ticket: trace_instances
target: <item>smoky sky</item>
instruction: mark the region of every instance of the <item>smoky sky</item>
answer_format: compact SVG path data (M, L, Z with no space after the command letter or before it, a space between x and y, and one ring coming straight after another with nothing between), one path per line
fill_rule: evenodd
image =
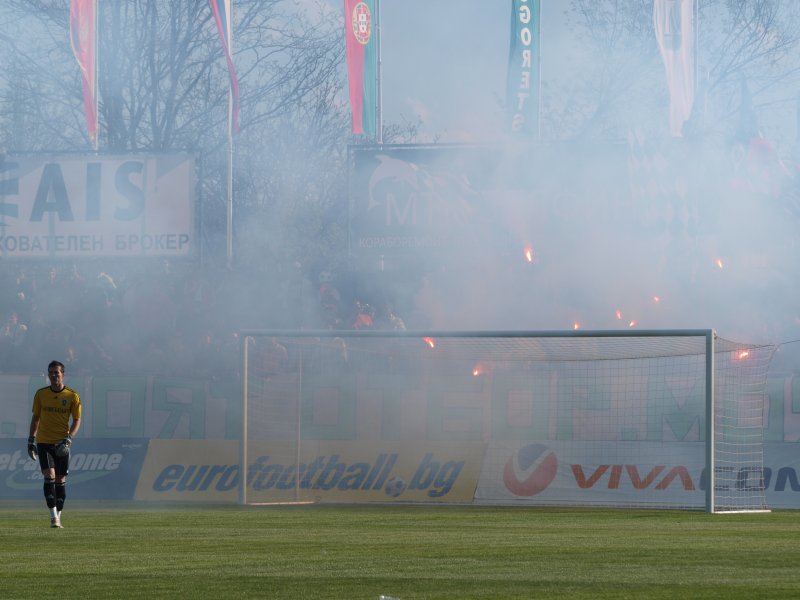
M386 121L420 116L424 141L488 144L503 158L490 165L461 165L453 156L407 161L434 178L462 175L470 192L463 197L463 222L441 226L458 238L433 252L419 251L415 260L429 268L420 281L413 281L413 301L402 302L411 325L451 329L542 329L713 328L728 337L767 342L795 339L798 333L796 277L797 253L797 168L787 141L792 142L797 121L791 110L779 126L764 124L768 139L738 138L736 128L702 140L669 137L666 83L660 62L655 65L652 94L637 98L634 114L605 141L544 141L544 149L524 154L508 134L504 102L508 53L509 8L466 2L458 8L410 2L401 6L382 2L383 108ZM601 67L577 43L562 9L542 3L542 102L551 107L562 102L553 84ZM418 182L398 184L409 199L416 184L420 205L445 201ZM662 128L638 126L640 116L663 121ZM533 261L524 256L528 246L533 250Z
M84 280L58 309L94 335L79 336L71 324L58 343L85 351L110 371L166 368L168 359L184 355L178 371L201 370L236 354L234 332L241 328L351 328L360 302L380 314L390 305L411 329L513 330L715 328L725 337L773 343L800 337L796 274L799 262L797 170L785 148L773 140L736 139L734 133L701 142L640 131L633 120L607 140L544 140L534 148L510 137L504 112L510 11L506 2L433 3L410 1L381 3L383 121L395 124L423 119L417 141L432 144L431 152L396 157L372 189L369 182L376 166L369 166L328 213L275 220L275 214L237 211L235 272L210 263L204 247L193 260L146 262L97 260L77 265ZM542 99L548 107L563 101L551 83L594 67L577 48L557 3L542 3ZM290 257L281 247L310 231L296 226L301 219L319 231L351 227L350 248L336 248L343 256ZM38 286L29 292L39 304L29 320L31 343L45 348L54 332L42 310L50 263L23 265ZM353 253L353 232L398 237L435 236L437 243L388 252L375 247ZM664 81L637 108L668 128ZM224 201L203 192L203 218L224 220ZM417 208L419 221L386 224L390 196L399 212ZM445 144L467 142L484 150L468 160ZM335 322L326 308L328 286L339 311ZM61 281L69 276L71 260L55 263ZM16 292L15 271L9 268L3 290ZM224 234L203 242L224 254ZM351 208L361 200L369 216L361 223ZM17 297L6 292L6 314ZM375 165L386 151L372 149ZM107 273L115 284L110 287L100 273ZM236 157L248 150L241 141Z

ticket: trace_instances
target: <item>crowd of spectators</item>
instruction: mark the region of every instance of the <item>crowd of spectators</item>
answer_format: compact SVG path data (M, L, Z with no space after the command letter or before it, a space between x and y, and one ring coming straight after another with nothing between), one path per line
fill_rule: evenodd
M297 264L269 275L244 269L210 269L195 262L183 262L153 259L145 262L62 264L0 262L0 372L27 374L41 373L51 359L61 360L72 375L132 374L149 375L201 376L208 379L236 377L241 370L240 329L405 329L402 319L396 315L390 303L382 302L378 306L342 287L329 271L310 272Z

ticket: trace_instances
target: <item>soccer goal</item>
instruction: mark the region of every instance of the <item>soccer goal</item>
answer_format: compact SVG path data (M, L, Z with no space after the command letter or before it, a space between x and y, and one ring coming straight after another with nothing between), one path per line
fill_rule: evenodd
M670 508L728 512L766 511L763 429L766 410L766 377L774 346L737 343L720 338L711 330L509 332L269 331L243 330L243 382L240 499L241 503L394 501L526 505Z

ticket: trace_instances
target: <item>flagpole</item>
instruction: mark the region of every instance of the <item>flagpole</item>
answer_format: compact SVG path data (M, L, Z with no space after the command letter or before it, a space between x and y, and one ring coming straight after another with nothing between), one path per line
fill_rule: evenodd
M537 38L538 49L537 56L537 83L536 118L535 141L539 142L541 138L541 105L542 101L541 90L542 90L541 83L542 79L541 68L542 46L541 39L542 26L541 13L541 2L539 2L537 6L537 21L538 25Z
M228 139L227 189L227 233L226 231L227 247L226 253L227 259L227 265L229 269L232 267L233 257L233 147L232 120L233 106L232 93L229 89L229 116Z
M94 46L94 59L92 84L93 88L92 90L94 107L94 129L95 133L93 143L94 151L96 154L99 150L99 100L98 87L99 65L99 22L98 5L97 0L93 0L94 31L94 38L93 42Z
M382 112L382 100L381 77L382 64L381 45L381 33L380 0L375 0L376 16L376 52L377 56L376 75L376 100L377 104L376 109L376 141L379 145L383 143Z
M227 221L226 240L227 244L226 249L227 267L231 270L233 261L233 110L234 112L232 82L229 82L228 107L228 154L227 177ZM233 56L232 41L232 34L233 0L225 7L230 6L230 12L226 17L227 27L226 34L229 54Z
M700 76L700 0L692 0L692 47L694 63L694 95L692 102L692 109L689 114L690 119L693 112L697 117L692 121L695 121L694 126L698 127L697 120L701 119L705 120L705 83Z

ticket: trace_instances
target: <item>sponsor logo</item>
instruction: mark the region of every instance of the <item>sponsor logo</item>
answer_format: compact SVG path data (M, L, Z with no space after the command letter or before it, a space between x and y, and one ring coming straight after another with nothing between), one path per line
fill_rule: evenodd
M800 492L800 482L796 470L787 466L776 469L776 475L773 481L773 468L764 467L761 482L766 489L772 489L777 492L782 492L787 490L787 484L789 490L793 492ZM742 473L741 470L737 475L737 480L736 484L738 488L747 486L752 476L751 472ZM774 485L770 488L771 483Z
M640 490L652 487L657 490L664 490L675 480L680 481L685 491L691 491L696 490L688 469L684 466L673 466L663 474L667 466L663 465L655 465L648 471L642 471L635 465L610 465L606 464L600 465L593 469L585 469L581 464L572 464L571 468L577 484L580 489L588 489L594 487L608 472L607 483L608 489L619 489L621 481L626 478L635 490Z
M119 453L72 453L70 460L69 482L73 484L88 481L106 476L118 470L123 462L123 455ZM40 487L43 479L39 466L39 462L29 461L27 454L23 455L19 450L12 453L0 453L0 471L9 471L4 484L10 489L21 490L34 489Z
M372 462L343 462L339 454L319 455L307 463L287 464L272 461L269 455L260 456L248 466L247 485L254 490L293 490L297 486L302 489L325 491L383 491L395 498L410 491L420 491L432 499L446 496L452 489L464 465L465 461L452 461L442 462L435 460L432 453L426 453L409 479L400 478L393 470L399 455L395 453L379 453ZM164 467L154 480L152 489L157 492L200 492L208 490L221 492L233 490L239 485L239 464L215 465L192 465L172 464Z
M574 463L571 467L577 486L582 489L590 489L596 486L614 490L621 488L637 490L665 490L673 485L679 486L685 491L706 490L707 485L706 469L702 469L698 475L696 471L693 477L689 469L683 465L670 466L662 465L643 467L632 464L605 464L589 467ZM788 486L793 491L800 491L800 485L795 469L788 467L778 468L776 476L773 480L773 469L766 467L747 466L741 467L719 466L715 467L716 479L715 490L747 492L766 490L785 491Z
M521 448L509 458L505 465L503 473L503 482L509 491L518 496L533 496L545 490L557 475L558 462L555 453L546 446L541 444L529 444Z
M353 33L355 38L360 44L365 45L369 42L372 30L372 19L369 7L364 2L360 2L353 7L351 24Z
M611 464L589 465L569 464L575 483L580 490L597 489L639 491L677 488L687 492L705 491L707 486L706 468L696 472L684 465L659 465ZM554 452L545 445L534 443L522 447L509 458L503 469L503 482L507 489L516 496L529 497L541 493L550 485L557 475L558 461ZM800 475L795 468L787 466L777 468L749 466L738 467L716 466L716 490L722 492L735 490L739 492L767 491L780 492L800 492Z

